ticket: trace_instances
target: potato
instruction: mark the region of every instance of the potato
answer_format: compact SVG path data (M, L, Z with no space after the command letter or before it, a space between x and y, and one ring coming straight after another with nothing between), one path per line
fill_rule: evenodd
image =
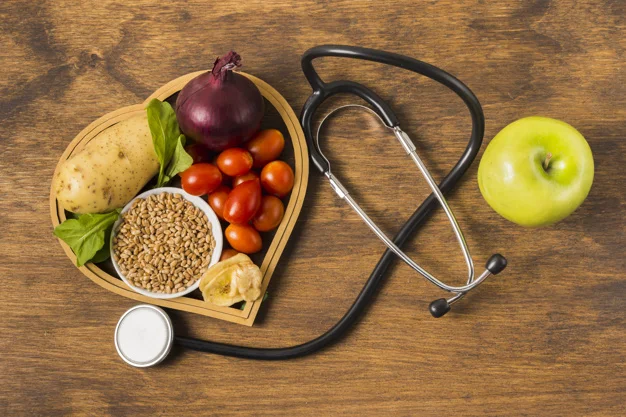
M67 210L76 213L100 213L123 207L133 198L158 171L159 165L154 149L146 115L144 113L120 122L102 131L95 137L78 153L72 156L63 163L53 181L53 185L58 202Z

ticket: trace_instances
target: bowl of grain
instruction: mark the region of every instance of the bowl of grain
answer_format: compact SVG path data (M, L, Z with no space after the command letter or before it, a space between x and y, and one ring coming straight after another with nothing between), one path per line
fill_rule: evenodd
M178 188L163 187L144 192L136 197L124 207L119 218L114 225L110 243L112 263L119 277L134 291L152 298L169 299L185 295L198 288L200 278L208 268L218 262L222 252L223 236L219 220L214 212L203 198L193 196Z

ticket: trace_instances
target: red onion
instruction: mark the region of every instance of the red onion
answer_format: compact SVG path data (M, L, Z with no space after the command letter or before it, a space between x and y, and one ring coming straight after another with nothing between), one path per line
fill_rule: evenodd
M241 66L241 57L236 53L232 51L223 57L216 60L213 69L196 77L187 83L178 96L175 108L177 118L180 128L185 135L195 141L203 144L212 151L221 151L228 148L237 146L248 140L258 131L264 111L264 102L260 92L254 83L244 76L231 71Z

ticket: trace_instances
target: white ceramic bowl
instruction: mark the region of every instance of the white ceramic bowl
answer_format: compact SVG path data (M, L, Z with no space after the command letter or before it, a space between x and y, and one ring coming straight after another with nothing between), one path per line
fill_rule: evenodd
M205 200L199 197L190 195L180 188L168 187L162 187L160 188L152 189L138 195L123 208L122 213L127 212L130 208L135 200L140 198L144 199L149 196L166 192L179 194L185 199L201 210L207 217L210 224L211 224L213 237L215 241L215 246L211 255L211 259L209 266L216 264L220 258L223 246L223 235L221 225L217 216ZM198 288L199 284L199 278L195 283L185 290L177 293L167 294L156 293L145 289L136 287L122 274L114 256L114 248L113 241L122 220L121 215L114 225L110 243L111 259L114 267L119 277L133 290L141 294L152 298L163 299L171 299L186 295Z

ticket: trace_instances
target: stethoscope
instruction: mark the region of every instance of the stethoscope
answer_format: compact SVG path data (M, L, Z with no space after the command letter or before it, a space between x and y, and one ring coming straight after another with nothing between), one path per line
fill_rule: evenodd
M302 109L301 122L313 164L328 180L332 188L341 199L345 200L387 247L352 306L340 320L324 334L310 341L295 346L282 348L258 348L232 345L173 335L171 322L163 310L153 306L137 306L125 313L120 320L116 329L116 347L121 356L128 362L136 366L150 366L160 361L168 354L172 341L182 347L204 352L247 359L280 360L304 356L319 350L341 338L354 323L372 299L393 259L397 256L427 280L453 296L434 300L429 307L430 313L437 318L446 314L452 306L491 275L500 273L508 265L506 260L501 254L494 254L487 260L485 271L476 278L473 261L462 232L444 196L449 192L467 170L478 153L484 133L484 118L479 101L469 88L450 74L430 64L405 56L373 49L336 45L324 45L309 49L304 54L301 61L303 71L313 90ZM432 192L416 210L393 239L389 238L360 207L337 178L331 171L329 160L322 153L319 142L322 127L331 115L346 108L364 109L376 115L385 126L392 132L424 177ZM437 81L455 92L464 102L469 109L472 120L472 131L468 145L457 163L438 186L418 155L415 146L406 133L400 128L397 118L387 103L369 88L355 82L343 80L326 83L319 77L312 64L313 60L322 57L340 57L367 60L406 69ZM433 276L404 253L400 248L417 228L426 220L437 205L441 205L453 229L464 256L468 271L467 283L462 286L450 286ZM138 334L131 328L123 329L125 318L138 308L152 309L155 317L167 327L162 339L170 342L154 359L139 364L130 362L124 355L118 336L123 331L132 336ZM340 93L353 94L365 101L370 107L352 104L337 108L326 115L319 125L315 135L312 129L315 112L326 99Z

